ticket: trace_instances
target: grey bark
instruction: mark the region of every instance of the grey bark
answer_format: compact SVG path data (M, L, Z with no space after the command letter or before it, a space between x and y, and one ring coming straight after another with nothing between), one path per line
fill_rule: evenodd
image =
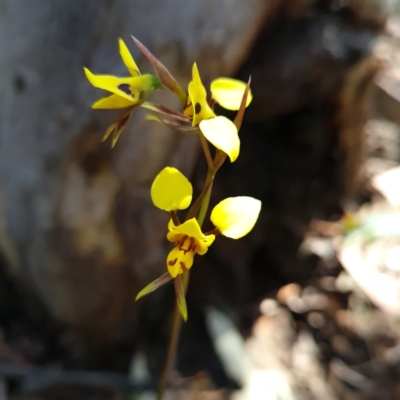
M277 2L261 0L167 0L53 0L1 0L0 5L0 186L2 195L0 223L0 248L15 268L14 272L40 297L53 316L103 340L115 339L134 304L133 299L139 288L165 271L165 230L166 216L152 206L149 195L149 184L164 165L173 165L188 173L192 170L198 150L196 137L182 137L156 124L144 121L144 113L137 113L114 150L99 142L103 132L114 116L112 112L92 111L89 104L103 94L90 86L84 77L82 67L86 66L96 73L126 74L117 50L117 37L123 37L144 70L148 68L128 37L133 34L152 50L185 86L188 79L192 62L196 60L206 81L218 75L231 75L238 66L266 16L276 8ZM172 96L162 95L164 101L173 101Z

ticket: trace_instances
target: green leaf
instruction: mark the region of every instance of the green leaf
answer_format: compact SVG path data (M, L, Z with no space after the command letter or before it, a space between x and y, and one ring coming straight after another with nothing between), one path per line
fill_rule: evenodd
M182 275L178 275L174 280L178 307L182 316L182 317L186 322L188 317L187 312L187 307L185 297L185 292L182 279Z
M142 297L158 289L158 288L172 280L172 279L171 275L167 272L149 284L136 295L135 301L139 300Z

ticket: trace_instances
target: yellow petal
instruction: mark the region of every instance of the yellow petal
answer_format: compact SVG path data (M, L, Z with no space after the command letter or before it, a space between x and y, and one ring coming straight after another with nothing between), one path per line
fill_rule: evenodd
M195 253L195 243L194 243L196 239L185 236L180 242L176 243L175 247L171 250L167 257L167 268L170 275L174 278L180 274L182 274L191 268L193 264Z
M210 88L212 95L213 99L217 101L220 105L226 109L231 110L238 110L240 106L243 95L246 88L246 83L242 82L242 81L230 78L219 78L214 80L211 84ZM251 89L248 94L246 103L246 107L251 103L252 99Z
M206 253L209 246L213 243L215 239L215 235L204 235L197 221L198 220L193 219L189 220L178 226L175 226L172 219L169 220L168 227L169 231L167 235L167 239L172 242L176 242L186 235L196 239L195 247L198 254L202 255Z
M119 49L121 57L128 70L133 77L140 75L140 72L129 50L123 40L120 37L119 42Z
M147 91L152 88L156 88L157 82L152 75L147 74L134 77L123 78L110 75L94 75L86 68L84 68L85 72L87 78L94 87L109 91L134 103L138 103L140 94L143 91Z
M193 189L191 184L183 174L175 168L171 167L166 167L158 174L153 183L151 189L151 197L155 206L166 211L173 211L181 209L185 209L191 204Z
M179 275L174 281L177 301L178 307L184 321L187 321L187 307L185 297L185 292L181 275Z
M168 223L168 231L171 232L176 232L175 230L175 226L173 221L171 218Z
M185 106L184 104L183 114L189 117L193 117L193 106L192 104L189 96L187 96Z
M127 99L115 94L111 94L111 95L106 96L96 101L92 106L93 109L116 109L129 107L136 104L138 103L131 100L127 100Z
M179 256L180 258L181 253L179 249L179 244L176 244L172 250L171 250L167 256L166 263L168 272L172 278L174 278L180 274L178 273L182 273L181 270L181 266L179 262L178 261Z
M197 240L196 245L196 250L197 254L202 255L203 255L208 251L208 247L210 247L212 243L213 243L215 239L215 235L209 235L203 240Z
M209 237L202 233L201 229L196 219L194 218L193 218L186 221L182 224L173 228L174 230L190 237L198 239L203 240L207 239ZM215 235L211 235L209 236L213 236Z
M173 243L177 242L178 241L182 238L182 234L173 230L172 230L167 233L167 240Z
M188 91L191 102L193 106L192 110L193 114L193 120L192 125L197 126L202 120L209 119L215 117L215 114L209 105L207 101L207 93L202 83L196 63L194 63L192 70L192 80L189 84ZM186 111L185 115L189 115Z
M223 235L234 239L238 239L244 236L252 230L258 218L261 208L261 201L251 197L234 197L225 199L215 206L211 214L210 218L214 225L220 230Z
M167 240L173 243L177 242L178 241L182 238L183 235L175 230L175 226L172 219L170 219L168 223L168 227Z
M209 142L213 144L217 148L221 150L229 156L231 162L234 162L238 157L240 149L240 142L236 126L227 118L223 116L219 116L211 119L201 121L199 126L203 134Z
M137 300L146 295L156 290L161 286L167 283L172 279L171 275L167 272L149 284L137 294L135 300Z

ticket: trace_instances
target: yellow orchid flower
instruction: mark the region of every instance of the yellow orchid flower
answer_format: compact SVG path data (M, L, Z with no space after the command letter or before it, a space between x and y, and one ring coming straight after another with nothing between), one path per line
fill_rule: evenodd
M168 225L167 239L175 245L168 255L166 262L167 272L159 278L152 282L138 293L136 300L148 294L168 282L174 279L178 305L183 319L187 320L187 310L182 280L182 275L192 267L195 254L204 255L214 241L217 234L221 234L229 238L238 239L250 232L257 221L261 208L261 202L251 197L232 197L224 200L215 206L211 213L210 219L216 227L210 234L204 234L195 218L190 219L181 224L171 219ZM192 199L193 188L185 176L174 167L166 167L156 177L151 188L151 195L154 205L162 210L172 213L188 208Z
M196 219L192 218L177 226L171 220L168 226L169 231L167 235L167 238L170 242L175 243L175 247L172 249L167 258L167 268L170 275L174 278L190 269L193 264L195 254L203 255L208 251L208 247L215 241L215 234L204 235Z
M93 109L117 109L126 108L127 110L109 127L101 140L105 141L112 132L114 132L112 147L114 146L135 108L142 104L153 91L161 87L161 83L157 77L149 74L141 75L139 70L132 56L123 40L119 38L119 50L121 57L131 76L129 77L118 77L110 75L95 75L89 69L84 68L85 75L89 81L94 87L111 92L110 94L97 100L92 106Z
M188 96L186 104L184 108L184 114L192 119L192 126L198 126L205 138L217 148L227 154L232 162L236 160L239 154L240 148L240 142L238 134L238 130L234 123L224 116L217 116L214 112L207 100L207 93L200 76L196 63L194 63L192 70L192 80L189 84L188 89ZM212 82L211 89L212 99L220 104L221 106L230 110L239 110L241 101L246 89L246 84L239 80L228 78L218 78ZM250 104L252 97L251 90L247 96L246 107Z
M110 75L94 75L89 69L84 68L85 74L90 83L97 88L109 91L111 94L100 99L93 104L91 108L98 109L108 109L125 108L133 106L141 102L141 94L161 87L158 77L148 74L141 75L139 70L129 50L123 40L119 38L119 52L124 63L132 77L118 77Z

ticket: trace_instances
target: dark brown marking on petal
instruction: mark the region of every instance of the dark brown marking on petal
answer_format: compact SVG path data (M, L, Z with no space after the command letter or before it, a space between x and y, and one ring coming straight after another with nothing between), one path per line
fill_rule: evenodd
M186 101L186 102L184 106L184 110L185 110L189 107L192 106L191 100L190 99L188 95Z
M168 265L170 266L174 266L176 264L177 260L177 258L176 258L173 260L168 261Z
M201 105L198 103L196 103L195 108L195 114L199 114L201 111Z
M183 246L185 243L187 237L186 235L184 236L183 237L179 243L179 251L183 251L185 255L186 253L188 250L183 247Z
M189 251L194 251L196 246L196 240L195 238L191 238L190 241Z
M188 248L183 248L183 244L184 244L186 240L186 236L185 238L180 244L179 249L181 252L182 250L185 256L187 252L193 251L194 245L194 238L190 238L190 243Z
M121 84L118 86L118 90L119 89L125 93L132 96L133 98L134 96L131 91L130 86L129 84Z
M186 272L188 270L184 262L180 262L181 267L180 268L180 269L182 272Z

